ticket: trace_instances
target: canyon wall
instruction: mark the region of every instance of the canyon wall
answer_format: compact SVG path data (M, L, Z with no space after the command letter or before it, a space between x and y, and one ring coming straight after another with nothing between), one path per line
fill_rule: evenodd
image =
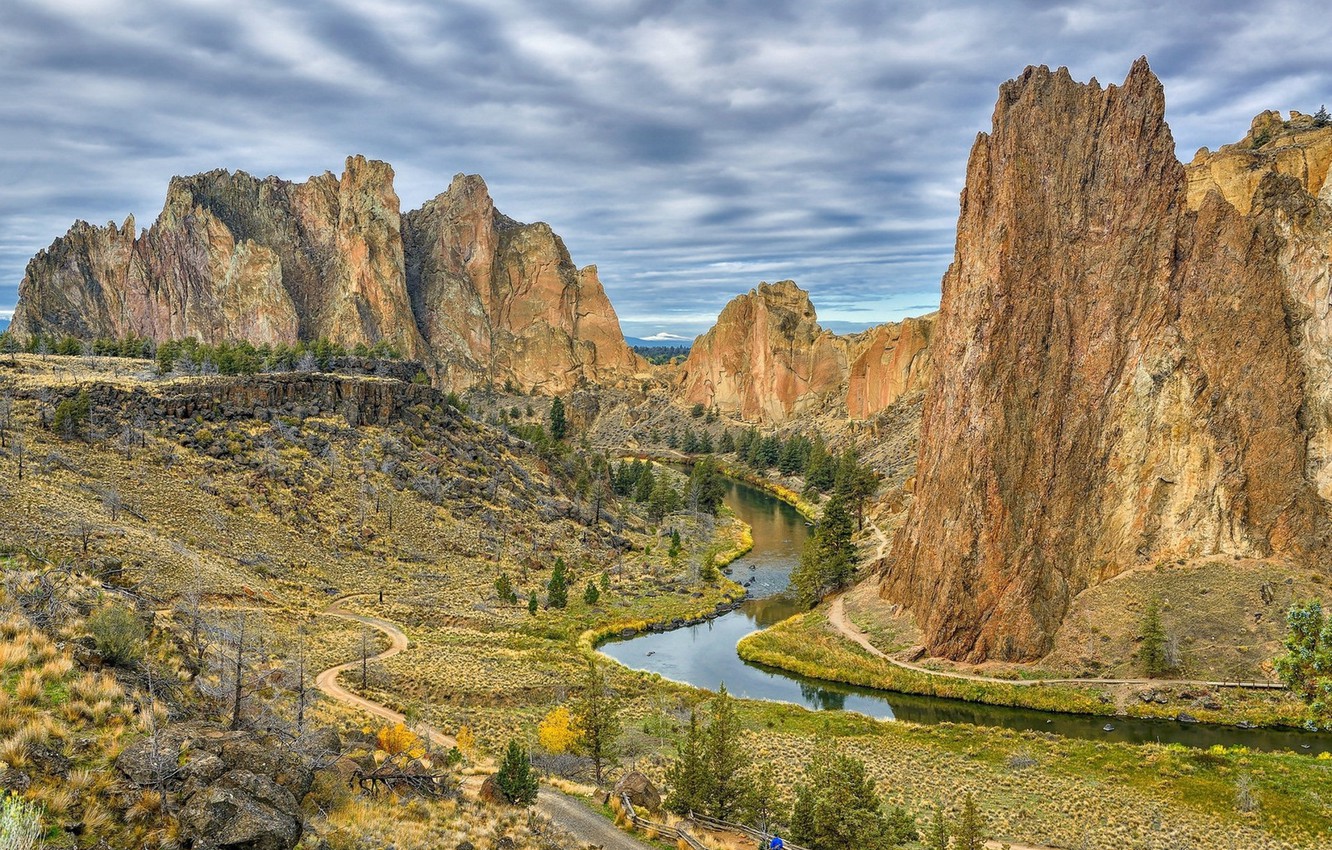
M1270 163L1295 161L1289 154L1264 160L1265 175L1251 183L1207 181L1230 167L1214 160L1187 170L1176 159L1159 81L1139 59L1121 87L1074 83L1065 69L1030 68L1000 89L991 132L978 135L969 160L953 262L946 274L933 343L934 378L925 397L915 498L883 568L881 595L913 609L931 653L972 661L1033 659L1045 654L1073 596L1136 565L1174 558L1222 555L1324 562L1328 559L1329 402L1328 207L1314 196L1314 168L1294 174Z
M771 284L765 283L727 303L713 328L696 340L677 377L682 400L687 404L699 403L748 421L773 425L834 406L856 419L868 418L908 393L923 389L930 378L932 316L881 325L857 335L839 336L821 328L807 293L790 280Z
M388 164L351 156L340 179L329 172L300 183L220 170L172 180L164 208L150 229L136 237L134 220L101 228L80 222L28 264L12 326L17 336L70 334L84 339L133 335L159 340L192 338L211 343L234 340L276 344L325 338L347 346L387 341L404 356L426 363L444 386L463 387L478 383L512 381L537 392L561 392L586 381L615 381L643 368L627 345L594 267L577 270L560 238L545 224L521 224L497 212L480 177L457 176L448 190L418 210L402 215Z

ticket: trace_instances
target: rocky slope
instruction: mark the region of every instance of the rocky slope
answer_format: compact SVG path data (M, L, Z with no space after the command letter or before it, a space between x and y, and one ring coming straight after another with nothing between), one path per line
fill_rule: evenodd
M715 326L695 342L677 377L681 399L687 404L700 403L748 421L777 424L834 406L854 419L864 419L887 407L906 393L924 388L931 372L930 344L933 316L886 324L857 335L839 336L821 328L807 293L790 280L763 284L726 304Z
M401 214L388 164L350 156L340 179L329 172L300 183L219 170L172 181L164 208L152 227L136 238L134 219L100 228L81 222L28 263L12 327L19 338L39 333L90 338L137 335L158 340L192 338L211 343L238 339L275 344L324 338L349 346L387 341L405 356L430 364L449 387L508 380L545 391L561 392L583 381L613 381L639 369L593 267L577 270L559 237L545 224L524 225L497 213L481 178L458 176L447 191L417 211Z
M1177 161L1164 114L1163 87L1141 59L1121 86L1075 83L1064 69L1033 68L1001 87L991 133L978 135L969 162L953 264L946 275L934 343L936 375L926 395L914 502L885 566L882 594L913 608L931 652L955 658L1022 660L1042 656L1076 594L1139 564L1215 555L1324 563L1328 559L1330 386L1327 362L1330 208L1314 196L1317 168L1285 169L1295 156L1275 153L1252 160L1264 174L1250 183L1206 180L1235 168L1206 156L1189 171ZM1314 144L1291 136L1302 161L1319 161Z

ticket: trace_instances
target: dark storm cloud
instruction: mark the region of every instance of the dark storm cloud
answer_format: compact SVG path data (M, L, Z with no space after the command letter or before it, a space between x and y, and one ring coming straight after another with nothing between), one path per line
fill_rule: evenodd
M170 176L224 167L296 179L341 167L346 154L361 153L392 162L405 209L441 192L458 170L484 174L500 209L519 219L551 221L579 263L596 263L629 334L702 331L728 298L765 280L791 278L810 289L823 318L853 325L932 309L948 260L967 154L978 130L986 130L998 85L1030 64L1067 65L1075 78L1119 82L1136 56L1146 53L1167 87L1168 115L1182 156L1240 138L1253 115L1266 108L1313 110L1332 99L1332 68L1325 59L1332 26L1320 3L1007 3L594 0L569 4L403 0L123 2L7 0L0 8L0 314L12 309L25 261L79 218L103 224L132 212L145 227L159 210Z

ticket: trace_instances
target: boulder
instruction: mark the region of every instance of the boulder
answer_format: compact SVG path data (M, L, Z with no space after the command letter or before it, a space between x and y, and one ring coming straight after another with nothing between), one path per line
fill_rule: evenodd
M490 775L484 780L479 791L479 798L481 802L494 805L502 805L508 802L503 793L499 787L495 775Z
M660 810L662 801L661 794L644 774L638 771L631 771L619 780L615 786L613 793L616 798L627 796L632 804L637 809L643 809L654 813Z
M233 770L213 784L191 796L180 813L181 834L194 850L291 850L300 838L303 827L297 802L290 792L269 779L244 770Z

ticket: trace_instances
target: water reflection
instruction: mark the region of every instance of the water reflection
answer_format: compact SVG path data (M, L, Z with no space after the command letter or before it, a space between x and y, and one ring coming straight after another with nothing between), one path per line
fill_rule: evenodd
M1036 731L1106 741L1179 743L1191 746L1241 745L1260 750L1292 750L1306 754L1332 750L1332 735L1269 729L1246 730L1230 727L1115 717L1113 731L1105 732L1106 717L1061 714L979 704L934 697L899 694L829 682L743 662L736 653L735 644L746 635L787 618L800 609L785 592L809 531L801 515L788 505L752 487L731 481L725 503L753 528L754 550L731 566L731 577L748 585L752 598L737 610L702 624L663 633L650 633L602 645L601 651L631 668L657 673L667 678L714 691L723 682L734 696L791 702L817 710L849 710L880 719L899 719L922 724L959 723Z

